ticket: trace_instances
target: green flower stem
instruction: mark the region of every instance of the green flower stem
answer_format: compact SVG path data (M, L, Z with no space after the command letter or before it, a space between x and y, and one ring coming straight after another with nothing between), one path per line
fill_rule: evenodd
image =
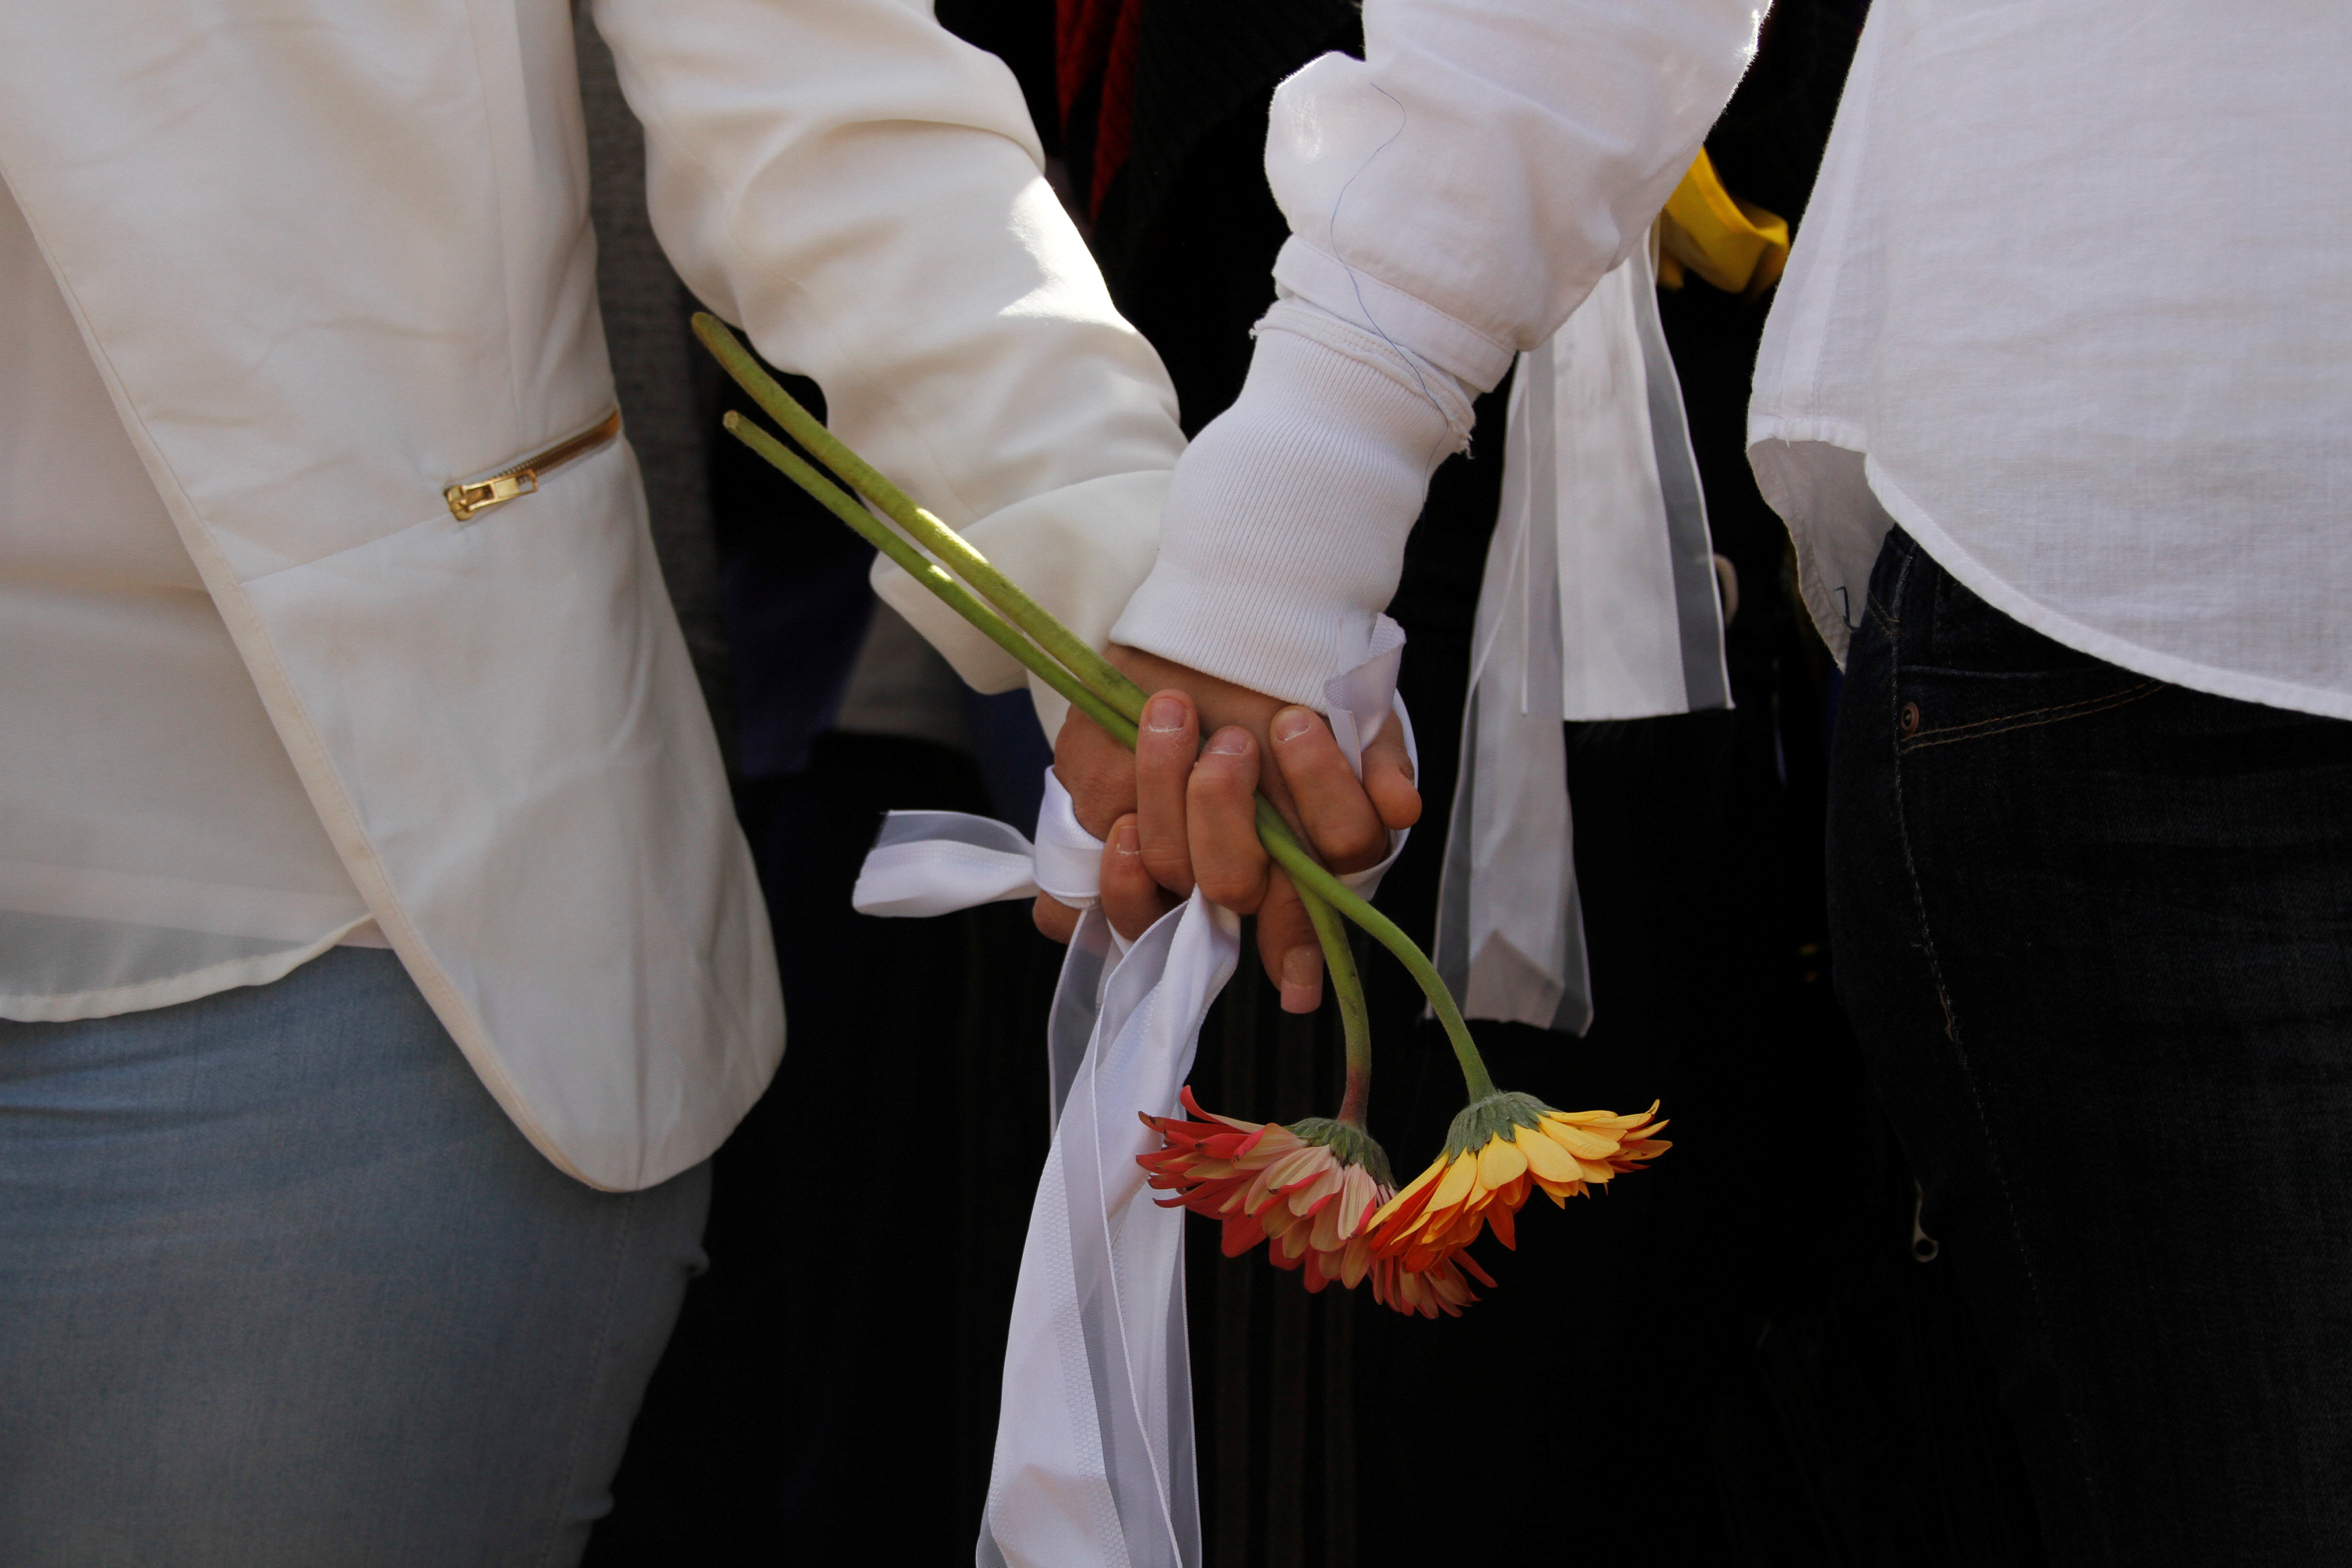
M782 388L718 318L698 311L692 319L696 334L727 371L789 434L968 583L1094 692L1131 720L1139 721L1147 694L994 567L979 551L854 453Z
M762 429L730 411L721 421L727 431L774 466L971 623L1131 750L1137 743L1135 726L981 601L968 589L866 511L862 506Z
M1131 751L1146 693L990 566L955 534L913 503L834 436L765 372L720 321L699 312L694 319L697 334L735 379L796 438L919 538L933 529L952 547L941 549L985 593L995 584L1006 613L1001 616L942 569L765 431L730 413L724 426ZM1359 924L1399 958L1419 985L1446 1032L1475 1102L1496 1092L1451 994L1424 954L1391 922L1339 883L1298 840L1263 793L1255 801L1257 832L1271 855L1288 873L1313 919L1319 901ZM1331 959L1335 946L1316 922L1338 989L1340 970ZM1091 667L1100 684L1084 681L1075 671ZM1010 615L1035 642L1006 622ZM1345 973L1356 977L1351 955ZM1349 1001L1340 992L1344 1023Z
M1271 804L1261 795L1256 801L1256 822L1261 839L1275 860L1287 872L1302 894L1313 893L1360 925L1396 956L1420 986L1448 1036L1473 1102L1497 1092L1450 992L1426 956L1396 925L1344 885L1299 844Z
M1325 900L1301 889L1300 895L1321 945L1344 1029L1346 1074L1342 1103L1336 1120L1360 1130L1366 1129L1370 1071L1370 1035L1367 1005L1344 922Z

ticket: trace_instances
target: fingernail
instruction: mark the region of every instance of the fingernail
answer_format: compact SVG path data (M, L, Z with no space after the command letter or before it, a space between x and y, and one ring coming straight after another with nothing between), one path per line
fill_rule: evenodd
M1308 732L1314 726L1314 716L1308 709L1290 706L1277 713L1271 727L1272 738L1277 743L1286 743Z
M1320 1000L1320 953L1316 947L1301 946L1291 949L1285 954L1282 964L1281 1003L1284 1010L1296 1013L1312 1011Z
M1241 755L1246 753L1250 746L1250 738L1247 732L1238 727L1228 727L1220 730L1212 737L1206 748L1209 753L1223 755Z
M1179 699L1168 695L1160 695L1152 698L1147 706L1145 716L1146 727L1155 732L1163 733L1181 731L1184 727L1184 706Z
M1122 854L1139 854L1139 832L1136 823L1129 821L1120 822L1114 829L1111 843L1114 850Z

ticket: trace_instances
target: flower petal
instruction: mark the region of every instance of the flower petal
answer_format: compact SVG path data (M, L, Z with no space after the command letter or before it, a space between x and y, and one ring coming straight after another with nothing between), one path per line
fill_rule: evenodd
M1575 1125L1547 1116L1544 1130L1549 1137L1570 1154L1584 1159L1600 1159L1615 1151L1620 1139L1606 1134L1595 1132L1590 1127Z
M1567 1197L1579 1195L1587 1190L1580 1175L1568 1182L1554 1182L1548 1180L1538 1180L1538 1186L1554 1201L1556 1206L1564 1207Z
M1430 1200L1429 1207L1433 1210L1444 1209L1458 1204L1470 1194L1476 1184L1477 1157L1466 1153L1454 1158L1447 1167Z
M1514 1142L1540 1182L1561 1182L1577 1180L1580 1175L1574 1161L1558 1143L1538 1129L1520 1126L1517 1131Z
M1180 1092L1180 1102L1191 1114L1202 1120L1220 1123L1228 1127L1244 1131L1259 1131L1263 1124L1223 1116L1205 1111L1199 1104L1189 1084L1182 1087Z
M1225 1257L1238 1257L1265 1239L1265 1229L1254 1217L1245 1215L1225 1221L1220 1248Z
M1446 1167L1446 1162L1442 1157L1433 1163L1402 1189L1389 1198L1381 1210L1374 1217L1373 1223L1376 1227L1395 1211L1402 1211L1411 1205L1418 1211L1418 1201Z
M1311 1245L1319 1252L1335 1252L1344 1245L1345 1239L1340 1230L1341 1205L1327 1200L1315 1215L1311 1234Z
M1477 1155L1477 1173L1480 1185L1490 1191L1503 1188L1521 1176L1528 1168L1528 1161L1515 1144L1497 1135L1491 1138Z

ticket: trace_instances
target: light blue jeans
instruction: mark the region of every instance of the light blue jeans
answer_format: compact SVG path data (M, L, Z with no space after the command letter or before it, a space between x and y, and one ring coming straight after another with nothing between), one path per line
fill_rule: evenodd
M635 1195L600 1194L555 1171L503 1116L390 953L341 947L274 983L152 1011L67 1024L0 1023L0 1563L12 1568L336 1568L574 1563L603 1512L628 1427L701 1255L709 1166Z

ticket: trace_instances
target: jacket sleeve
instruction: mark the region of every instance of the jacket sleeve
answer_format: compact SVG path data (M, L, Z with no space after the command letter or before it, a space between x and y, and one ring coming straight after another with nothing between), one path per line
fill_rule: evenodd
M1293 229L1274 270L1281 302L1265 322L1242 398L1204 430L1175 471L1158 563L1113 632L1119 640L1291 700L1321 706L1323 681L1394 638L1381 614L1401 575L1404 543L1436 463L1468 439L1468 398L1499 382L1517 352L1544 342L1645 234L1752 57L1762 0L1365 0L1365 58L1323 56L1276 91L1265 156L1269 183Z
M764 358L822 386L834 430L1097 645L1153 559L1167 476L1182 445L1173 391L1154 351L1116 312L1091 256L1041 173L1042 155L1018 86L1002 61L950 36L919 0L594 0L594 21L614 52L625 96L646 128L650 211L655 233L688 286L714 313L743 328ZM875 585L981 690L1011 689L1024 672L896 569L877 562Z

